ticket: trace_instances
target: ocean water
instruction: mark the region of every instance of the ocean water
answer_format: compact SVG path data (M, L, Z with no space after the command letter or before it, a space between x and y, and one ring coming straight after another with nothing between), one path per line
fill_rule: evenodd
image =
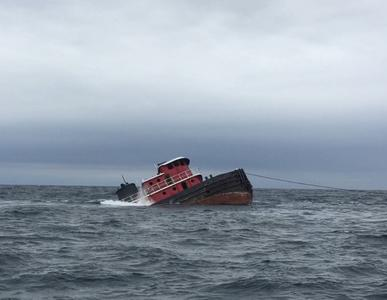
M0 186L0 299L341 299L387 299L387 192L379 191L274 190L255 189L253 205L244 207L214 206L189 207L179 206L150 207L114 205L114 188L107 187L13 186Z

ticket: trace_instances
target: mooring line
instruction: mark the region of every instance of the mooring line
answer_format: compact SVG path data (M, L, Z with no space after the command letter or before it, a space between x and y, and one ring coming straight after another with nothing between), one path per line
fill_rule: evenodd
M257 177L271 180L284 182L289 183L297 184L299 185L315 187L329 189L340 190L347 191L351 191L351 189L348 189L336 187L321 185L309 183L298 181L291 180L280 178L272 177L258 174L250 173L246 172L247 175L253 176Z

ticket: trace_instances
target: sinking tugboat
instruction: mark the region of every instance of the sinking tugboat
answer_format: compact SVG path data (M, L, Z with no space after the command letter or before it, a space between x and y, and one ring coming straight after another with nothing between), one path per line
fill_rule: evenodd
M183 157L177 157L177 158L157 164L157 175L143 181L139 191L135 184L126 182L126 180L116 192L119 200L131 202L137 201L142 197L148 198L152 205L161 204L185 204L190 205L194 204L213 205L249 205L252 201L252 186L247 177L243 169L238 169L233 171L208 178L203 179L201 173L193 173L189 167L190 159Z

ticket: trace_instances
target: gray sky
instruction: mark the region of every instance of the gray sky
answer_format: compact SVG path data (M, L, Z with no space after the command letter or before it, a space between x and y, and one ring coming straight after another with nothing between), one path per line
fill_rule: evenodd
M0 183L37 184L83 184L110 185L119 183L121 173L136 181L154 174L154 163L182 155L190 157L193 166L205 173L215 173L241 167L251 172L353 188L387 188L387 90L387 2L370 0L336 1L164 1L34 1L0 0ZM253 179L255 187L286 186Z

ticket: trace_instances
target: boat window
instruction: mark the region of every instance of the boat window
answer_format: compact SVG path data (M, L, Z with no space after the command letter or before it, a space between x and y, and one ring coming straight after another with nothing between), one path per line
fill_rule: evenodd
M173 183L173 182L172 178L168 175L165 176L166 180L166 181L168 185Z
M157 178L157 182L160 182L160 178Z
M178 162L174 162L173 165L176 166L176 167L180 165L181 164L177 161Z
M149 184L152 185L153 183L154 182L150 181Z
M166 195L166 192L164 190L163 195Z
M172 164L168 164L168 169L172 169L173 168Z
M176 187L173 187L173 190L176 191Z

